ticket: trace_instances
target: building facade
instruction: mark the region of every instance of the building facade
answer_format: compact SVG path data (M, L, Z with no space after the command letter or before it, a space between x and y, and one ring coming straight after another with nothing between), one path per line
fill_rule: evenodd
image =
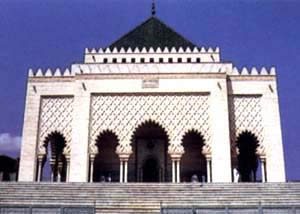
M70 70L29 70L19 176L19 181L41 181L92 182L101 181L124 182L187 182L193 180L208 182L258 181L285 182L285 172L275 68L267 69L245 68L238 70L232 62L225 62L221 60L219 48L210 48L198 47L174 31L156 17L154 15L105 49L85 49L84 63L72 64Z

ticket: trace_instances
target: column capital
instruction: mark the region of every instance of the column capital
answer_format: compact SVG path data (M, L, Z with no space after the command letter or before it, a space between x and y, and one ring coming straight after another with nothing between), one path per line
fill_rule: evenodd
M46 154L41 154L40 152L37 156L39 162L40 162L44 159L45 155Z
M54 158L50 158L49 162L50 164L50 166L54 166L55 164L55 159Z
M184 147L180 144L170 144L168 148L168 153L171 157L171 159L176 161L181 159L181 158L184 153Z
M65 155L65 158L67 162L70 162L70 155Z
M116 154L118 154L118 155L120 159L120 160L124 161L128 161L128 160L130 156L133 152L132 153L132 149L131 145L130 145L127 143L121 143L123 144L119 144L116 149Z
M240 153L238 146L235 146L235 151L236 155L239 155Z
M266 156L259 156L260 161L265 163L266 161Z
M202 154L204 155L207 160L211 160L212 159L212 155L211 146L206 144L202 147Z
M210 155L206 155L205 157L207 161L211 161L212 160L212 156Z
M170 154L172 162L173 161L180 161L182 156L183 155L171 154Z
M126 154L123 154L119 155L120 162L121 161L127 162L129 159L130 155Z
M57 166L59 171L61 171L63 166L63 162L59 161Z
M256 155L258 155L259 159L264 162L266 159L266 154L265 147L263 145L259 145L256 150Z
M62 154L67 158L68 156L69 158L71 154L70 153L70 147L68 145L72 144L69 142L67 142L67 144L65 148L63 149L63 153Z
M97 155L99 151L98 152L98 147L94 144L90 144L89 146L89 150L90 158L92 155L96 156Z
M95 158L97 154L95 153L90 153L89 156L90 156L90 160L93 161L94 161Z

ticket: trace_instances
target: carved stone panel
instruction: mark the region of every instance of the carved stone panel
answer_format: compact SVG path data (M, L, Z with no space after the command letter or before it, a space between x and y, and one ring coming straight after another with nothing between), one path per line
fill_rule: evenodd
M209 109L209 94L199 94L195 93L193 94L122 94L98 94L92 95L91 102L90 136L90 150L95 150L95 142L98 135L105 130L110 130L116 133L119 139L120 144L126 147L131 143L131 139L136 128L142 123L150 120L160 124L164 128L168 135L170 143L180 145L185 132L192 129L198 130L205 137L205 143L210 144Z
M39 153L45 153L43 144L47 136L53 132L58 132L62 134L66 141L66 146L64 151L65 155L70 153L70 149L72 130L73 105L73 97L42 97L41 100L40 114L39 125L39 136L38 140L39 144Z
M261 110L261 97L253 95L242 96L238 95L239 96L231 96L229 100L230 102L230 119L231 137L231 141L234 146L237 137L244 131L249 131L256 135L258 139L260 144L263 144L263 130Z

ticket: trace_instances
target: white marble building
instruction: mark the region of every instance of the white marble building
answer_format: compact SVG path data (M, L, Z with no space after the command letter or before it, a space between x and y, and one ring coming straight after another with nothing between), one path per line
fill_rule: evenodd
M80 182L94 182L104 180L119 182L177 182L190 181L194 175L200 180L208 182L234 182L234 171L239 171L240 181L285 182L285 172L275 68L266 69L246 68L238 70L232 62L222 61L219 48L198 47L171 29L157 18L153 16L105 49L86 49L83 63L71 65L70 70L29 70L19 176L19 181L40 181L45 180L43 173L46 163L50 164L52 181ZM261 172L260 180L255 178L257 170Z

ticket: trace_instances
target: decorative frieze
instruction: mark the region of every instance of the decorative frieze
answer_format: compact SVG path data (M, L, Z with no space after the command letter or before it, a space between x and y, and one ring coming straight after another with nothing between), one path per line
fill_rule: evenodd
M148 48L144 47L140 49L137 47L133 48L129 48L125 50L124 48L119 49L115 48L112 49L108 48L104 48L106 49L101 48L97 50L94 48L90 49L86 48L85 50L85 54L122 54L126 53L129 54L136 53L140 54L147 53L154 53L158 54L165 53L187 53L185 54L192 53L219 53L220 51L219 46L214 49L211 47L206 48L204 47L199 48L195 47L191 49L190 47L185 48L185 49L181 47L177 48L173 47L174 48L162 47L158 47L155 51L153 47Z
M263 75L261 76L268 75L275 76L276 74L276 72L275 67L271 67L269 70L265 67L260 68L262 69L255 68L257 67L248 68L244 67L240 70L237 69L239 68L234 67L231 73L227 73L230 75L242 75L240 76L250 75L254 76L259 75Z
M110 48L102 49L97 50L94 48L90 50L86 48L85 51L85 63L92 64L97 63L101 63L105 64L110 63L118 64L131 63L191 63L198 63L205 62L203 63L211 62L216 63L220 62L220 51L218 47L214 49L210 47L208 48L201 47L201 48L194 47L192 49L188 47L186 48L178 47L180 48L171 47L173 48L163 47L159 47L155 49L151 47L149 48L144 47L140 48L137 47L133 49L129 47L128 49L121 48L119 49L115 48L111 49Z
M274 67L268 69L264 67L260 69L260 70L254 67L249 69L245 67L239 70L228 63L187 63L183 60L182 63L176 63L177 64L169 63L125 63L117 64L119 63L96 64L73 64L71 71L68 69L64 70L64 71L58 68L54 70L48 69L45 70L39 69L35 71L33 69L29 69L28 76L32 78L35 77L39 78L68 77L74 77L75 75L86 74L121 74L144 73L210 73L222 73L227 74L231 77L235 77L238 76L242 77L261 76L270 76L272 77L276 75L276 71ZM176 62L177 58L171 61Z

